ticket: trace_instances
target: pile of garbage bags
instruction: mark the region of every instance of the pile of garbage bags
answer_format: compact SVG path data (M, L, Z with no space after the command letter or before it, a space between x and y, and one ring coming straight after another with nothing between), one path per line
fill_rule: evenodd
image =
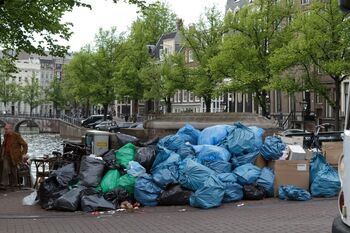
M144 206L169 205L184 205L189 204L194 207L207 209L220 206L222 204L242 200L260 200L274 195L274 182L275 176L272 169L265 167L261 169L254 164L259 153L267 160L278 160L282 155L286 145L278 137L268 136L263 143L264 130L257 127L247 127L240 123L236 123L232 125L216 125L200 131L187 124L175 134L145 143L125 137L118 150L112 150L101 156L84 156L81 162L80 171L76 173L72 164L60 168L41 184L38 193L39 204L45 209L53 209L69 211L82 210L86 212L116 209L125 204L138 206L138 202ZM311 163L311 190L312 196L332 196L340 187L335 177L330 176L335 172L317 155ZM280 186L279 191L280 198L284 200L307 200L311 198L310 194L292 186Z

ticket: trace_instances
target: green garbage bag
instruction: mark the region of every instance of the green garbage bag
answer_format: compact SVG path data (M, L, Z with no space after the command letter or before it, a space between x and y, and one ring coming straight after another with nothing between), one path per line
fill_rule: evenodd
M117 188L122 188L126 190L129 194L133 194L134 192L134 188L136 180L136 177L135 177L131 175L128 174L121 176L118 182Z
M101 181L100 186L99 184L98 190L100 190L104 193L110 192L110 191L114 190L117 186L119 181L120 175L119 171L117 170L109 170L104 176Z
M116 159L117 163L125 168L128 168L128 165L130 161L134 160L136 151L135 145L129 143L125 145L118 150L117 149L116 155Z

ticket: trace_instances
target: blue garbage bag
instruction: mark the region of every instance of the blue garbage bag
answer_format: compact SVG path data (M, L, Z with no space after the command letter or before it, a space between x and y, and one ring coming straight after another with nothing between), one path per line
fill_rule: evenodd
M169 135L163 138L158 142L157 146L165 147L167 149L176 152L179 148L185 144L185 142L182 136L176 134L174 135Z
M223 161L217 160L219 161L201 161L200 163L205 166L211 169L217 173L219 174L224 173L230 173L232 170L232 164L228 162L224 161Z
M261 171L261 173L259 177L256 182L257 185L262 186L265 190L266 196L269 197L273 197L274 195L274 180L275 176L273 170L270 168L264 167Z
M198 138L198 145L217 145L221 143L226 137L231 130L232 130L233 126L227 125L217 125L209 127L208 127L202 130Z
M335 196L339 193L340 189L340 180L338 174L335 169L328 164L325 159L323 155L319 153L315 153L312 158L310 162L310 180L311 184L310 189L312 196L319 197L331 197Z
M337 173L333 167L327 166L319 172L318 171L317 175L311 185L310 190L313 197L331 197L336 196L339 192L341 188L341 184Z
M241 156L248 153L252 152L256 150L255 141L255 134L253 130L247 127L240 123L235 123L233 128L227 137L226 141L228 150L230 151L232 155Z
M225 183L229 182L230 183L236 183L237 181L237 175L233 173L221 173L223 174L219 174L217 175L220 180L221 181Z
M257 150L246 154L244 154L240 156L233 156L231 157L236 157L232 160L235 166L235 167L243 165L248 163L255 164L255 162L259 154L259 151Z
M280 186L279 189L279 198L282 200L304 201L310 200L311 198L311 196L309 192L301 188L295 186L289 185L285 185L287 186Z
M134 161L130 161L129 164L127 171L128 174L133 176L136 177L140 176L146 173L146 169L141 165L138 162Z
M264 130L264 129L254 126L250 126L249 129L251 129L253 132L255 136L255 146L257 150L261 150L260 149L263 144L263 140L262 138L265 131Z
M324 156L320 153L314 153L310 161L310 184L312 184L317 175L318 172L324 169L327 165L328 164Z
M135 183L134 194L135 199L140 203L143 205L148 206L156 206L157 204L157 199L160 195L162 191L162 189L156 185L152 178L149 174L145 174L139 177L138 177Z
M265 160L278 160L283 154L284 149L285 151L286 146L279 137L273 136L269 136L267 137L266 137L265 141L260 150L261 153Z
M207 179L202 187L198 189L195 193L191 195L190 200L190 205L194 207L202 208L206 209L220 206L225 193L224 184L220 181L218 177L214 175L210 175L212 176L207 177Z
M222 183L223 181L225 191L224 196L222 202L224 203L228 203L234 201L242 200L243 196L243 190L242 186L237 183L237 176L233 173L221 173L223 174L218 174L218 178L219 178Z
M192 146L186 144L182 146L175 152L180 155L181 159L184 160L186 158L194 158L195 156L195 152Z
M156 148L156 154L155 159L152 166L151 170L153 169L159 164L163 162L168 159L171 154L173 152L162 146L158 145Z
M154 168L152 168L151 172L153 176L153 180L161 187L164 188L169 184L178 182L179 172L179 164L181 160L179 155L173 152L172 152L168 159L163 162L159 164Z
M201 161L219 161L217 160L225 161L229 161L231 157L231 155L229 151L222 147L211 145L193 145L192 147L194 148L196 155L197 159L198 159Z
M178 130L177 135L181 136L184 141L187 142L191 143L193 145L197 145L199 134L200 136L200 132L199 130L194 128L193 126L189 124L185 124L185 126Z
M237 176L238 182L241 186L242 185L254 184L257 180L260 175L261 171L261 169L249 163L238 167L233 171Z
M208 177L212 175L216 175L214 171L201 164L190 159L185 159L180 163L179 168L179 180L180 184L184 187L192 190L195 191L203 186Z

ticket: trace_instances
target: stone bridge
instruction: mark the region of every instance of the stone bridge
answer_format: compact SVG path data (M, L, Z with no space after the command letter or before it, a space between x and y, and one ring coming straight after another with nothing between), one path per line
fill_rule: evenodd
M0 117L0 125L4 126L6 123L13 125L15 131L18 131L20 126L26 123L34 127L38 127L40 133L59 133L60 131L60 119L50 117L34 116L18 115L20 116L7 115L3 115L1 116Z

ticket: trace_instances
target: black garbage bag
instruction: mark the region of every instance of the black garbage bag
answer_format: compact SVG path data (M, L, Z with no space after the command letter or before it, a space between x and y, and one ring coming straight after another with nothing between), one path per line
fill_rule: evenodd
M189 204L189 199L193 192L192 191L181 187L180 185L176 184L171 184L173 185L169 185L165 191L161 193L160 197L157 200L159 205L185 205Z
M113 149L109 151L102 155L102 157L105 163L105 168L108 170L117 170L121 173L123 173L124 168L123 168L116 162L115 151Z
M116 209L119 208L120 204L125 201L129 200L129 196L127 191L126 190L121 188L117 188L112 191L105 194L104 193L104 198L108 201L113 203Z
M147 173L150 173L150 171L153 165L154 161L156 157L155 151L155 147L153 146L149 146L145 147L142 147L138 148L136 153L135 160L137 162L145 168Z
M73 163L71 163L69 164L64 166L56 170L51 174L55 176L56 176L57 182L62 186L66 188L76 175L75 168Z
M86 195L90 193L83 192L81 195L81 209L85 212L102 211L107 210L111 210L116 209L115 204L111 202L106 200L103 196L104 195L96 194Z
M57 199L54 204L54 208L58 210L69 211L77 211L80 207L80 195L82 191L82 190L87 189L83 186L79 186L70 190Z
M244 199L247 200L262 200L265 196L265 190L262 186L256 185L244 185L243 187Z
M156 146L159 141L159 137L154 137L156 138L153 138L145 142L140 143L140 146L145 147L153 145Z
M136 137L129 135L121 133L116 133L116 136L120 144L120 148L121 147L129 143L131 143L135 145L139 145L139 141L141 141Z
M97 187L99 184L102 178L104 170L104 162L103 160L96 157L90 156L86 156L82 159L80 169L80 174L79 174L81 182L81 185L88 187Z
M56 176L50 176L50 177L42 182L39 187L38 194L39 204L42 208L47 210L52 209L54 208L54 204L56 200L68 191L69 190L64 187L60 186L56 178Z

